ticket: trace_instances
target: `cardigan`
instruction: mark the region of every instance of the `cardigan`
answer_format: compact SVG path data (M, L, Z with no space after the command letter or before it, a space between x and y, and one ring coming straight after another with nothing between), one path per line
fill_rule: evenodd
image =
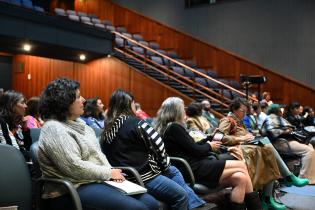
M148 181L166 170L170 164L170 159L166 153L165 150L163 141L159 134L147 123L135 117L122 115L116 119L113 126L107 129L103 136L103 142L104 140L103 149L107 156L110 163L115 166L119 165L122 166L130 166L135 168L139 173L143 181Z
M42 127L39 139L39 149L38 153L39 163L44 177L65 179L72 182L76 188L82 184L94 182L101 182L105 180L109 180L111 177L111 166L105 156L102 152L100 146L93 130L88 126L79 121L71 121L69 120L63 123L55 120L49 120ZM47 198L56 197L64 194L65 192L63 188L59 186L52 187L48 185L43 189L45 189L43 198Z

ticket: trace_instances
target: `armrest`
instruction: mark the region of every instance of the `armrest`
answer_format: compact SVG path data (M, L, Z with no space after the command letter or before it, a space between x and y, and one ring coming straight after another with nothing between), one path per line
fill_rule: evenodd
M124 171L128 171L131 175L132 174L135 179L136 179L137 183L138 184L142 186L143 188L144 186L144 184L140 175L136 169L132 167L123 167L117 166L119 167L114 167L120 169Z
M37 179L38 188L36 189L38 190L37 197L37 204L41 203L40 202L41 191L44 183L52 183L62 185L66 187L69 192L74 204L76 210L82 210L82 207L80 198L78 194L78 193L73 185L70 181L60 179L52 178L42 178L44 177ZM37 205L37 209L40 209L39 205Z
M182 168L186 171L189 176L189 184L190 186L194 186L195 184L195 180L193 172L189 164L185 159L178 157L170 157L171 162L175 163L175 164L183 166Z
M275 143L273 144L276 149L280 154L290 156L296 156L292 151L292 150L289 144L287 139L283 138L279 138L274 141L276 141L280 142L280 145L285 145L285 151L283 148L279 148L279 144L278 146L277 143Z

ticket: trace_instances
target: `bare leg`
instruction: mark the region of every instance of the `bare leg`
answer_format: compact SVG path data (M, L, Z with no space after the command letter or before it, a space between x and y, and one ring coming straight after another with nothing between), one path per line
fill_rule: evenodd
M226 161L226 164L223 172L220 178L219 183L227 186L231 186L233 189L232 188L231 198L230 198L232 202L239 203L243 203L245 195L245 193L248 193L253 192L253 187L249 176L247 170L245 163L241 161L236 161L232 160L230 161Z

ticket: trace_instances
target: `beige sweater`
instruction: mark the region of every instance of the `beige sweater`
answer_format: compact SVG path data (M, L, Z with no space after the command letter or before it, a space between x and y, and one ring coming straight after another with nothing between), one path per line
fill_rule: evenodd
M85 183L107 181L111 176L111 166L105 156L102 152L98 141L93 130L88 126L79 121L68 121L63 123L53 120L51 120L46 122L42 128L39 140L39 149L38 153L40 166L44 177L48 177L65 179L72 182L77 187ZM49 185L45 187L44 198L59 196L65 193L64 189L56 186L53 187Z

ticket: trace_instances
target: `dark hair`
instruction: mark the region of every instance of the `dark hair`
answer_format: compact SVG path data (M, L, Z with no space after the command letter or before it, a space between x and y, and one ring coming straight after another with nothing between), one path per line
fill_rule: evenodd
M285 109L285 113L284 115L286 118L293 115L293 113L292 113L294 109L299 108L301 106L300 103L296 102L291 102L293 103L288 104Z
M39 97L34 97L30 98L27 102L27 106L26 115L30 115L34 117L38 117L39 115L39 99L40 101Z
M87 99L85 103L84 104L84 112L83 116L86 117L92 117L99 120L103 120L104 118L104 117L103 113L97 113L97 101L101 99L98 97L94 97L96 98Z
M241 107L241 105L243 105L247 107L248 107L248 101L246 99L242 98L237 98L233 100L232 101L229 107L231 112L233 112Z
M23 122L23 118L24 116L17 115L14 111L13 109L16 104L22 99L24 99L24 97L22 93L11 90L4 92L3 94L0 98L0 116L9 126L9 128L10 130L17 127L17 126Z
M260 104L257 102L256 102L252 104L252 107L255 112L257 112L259 108L261 108Z
M112 126L114 122L119 116L124 114L125 115L134 116L134 114L131 107L131 104L134 99L133 95L121 89L117 89L119 90L114 91L110 98L109 102L107 115L106 126L107 129L111 129Z
M188 105L186 112L187 116L191 117L200 116L202 115L202 104L198 102L192 102L192 103Z
M310 113L313 109L311 107L307 106L305 106L303 111L303 115L307 114L305 113Z
M79 82L65 78L59 78L49 83L42 93L40 99L39 109L41 116L44 120L51 119L55 119L59 121L66 121L69 114L69 108L72 103L76 100L76 92L80 86Z

